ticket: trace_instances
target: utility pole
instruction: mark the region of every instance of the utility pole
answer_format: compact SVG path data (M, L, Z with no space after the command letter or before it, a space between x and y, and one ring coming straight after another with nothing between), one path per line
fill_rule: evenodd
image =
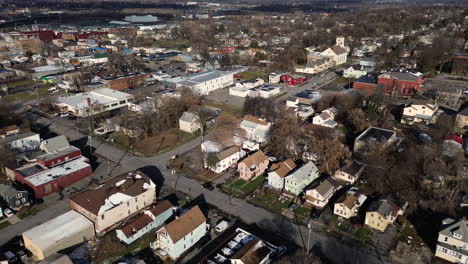
M310 249L310 245L311 229L312 227L311 220L309 220L308 224L307 228L308 226L308 240L307 244L306 253L309 254Z

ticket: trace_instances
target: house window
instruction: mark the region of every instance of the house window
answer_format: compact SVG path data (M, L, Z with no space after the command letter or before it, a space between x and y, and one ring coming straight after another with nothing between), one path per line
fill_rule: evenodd
M128 215L130 215L131 214L129 209L128 211Z
M21 201L24 203L26 203L26 198L22 198Z
M101 215L101 220L104 220L104 215Z
M444 242L447 242L448 241L448 237L445 237L444 240Z

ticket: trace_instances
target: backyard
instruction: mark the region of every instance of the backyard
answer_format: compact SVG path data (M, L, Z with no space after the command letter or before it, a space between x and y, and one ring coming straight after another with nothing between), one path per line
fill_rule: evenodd
M229 194L243 198L244 197L245 197L256 189L263 184L263 183L265 179L265 175L263 174L250 181L246 181L240 178L229 180L224 183L222 187L222 190Z
M41 98L44 96L49 94L49 92L46 87L42 87L44 88L40 88L33 90L35 91L22 92L10 95L3 96L2 99L5 102L21 102L28 101Z
M254 194L249 200L252 203L258 206L262 207L280 215L283 209L287 209L290 203L290 201L281 201L277 198L279 198L281 194L280 193L273 190L271 190L267 188L261 188L263 189L258 189Z

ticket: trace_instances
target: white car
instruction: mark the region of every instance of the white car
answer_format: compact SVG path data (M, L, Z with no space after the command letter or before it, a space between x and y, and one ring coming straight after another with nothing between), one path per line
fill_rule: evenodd
M14 212L10 209L8 208L4 210L4 213L7 218L8 218L14 215Z

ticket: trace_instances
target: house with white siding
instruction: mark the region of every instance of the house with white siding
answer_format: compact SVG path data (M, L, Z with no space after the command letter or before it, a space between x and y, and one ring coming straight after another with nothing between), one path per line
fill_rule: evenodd
M118 239L127 245L132 243L140 238L152 230L153 230L164 224L173 214L174 208L172 204L168 200L164 200L159 202L134 218L127 223L120 227L116 229L116 234Z
M362 163L357 161L353 161L349 163L346 166L335 172L336 173L332 176L337 180L346 182L351 184L355 183L360 176L363 172L365 168L365 164Z
M462 219L457 221L453 219L447 218L442 223L442 227L439 233L438 240L436 248L435 256L443 259L453 263L468 263L468 220Z
M411 104L403 108L403 114L401 119L401 123L406 124L412 125L415 123L423 123L427 125L437 122L436 121L438 107L437 105L427 104Z
M367 198L368 197L359 192L358 188L351 188L347 193L343 195L335 202L334 207L334 214L342 217L348 219L358 215L359 208L363 205Z
M271 123L253 116L251 115L246 115L243 119L240 124L240 128L244 130L246 135L247 139L255 141L260 143L264 143L267 141L268 133L270 129L271 125Z
M311 189L306 190L305 196L306 202L305 200L304 206L309 207L313 207L321 209L327 205L329 201L336 192L343 186L340 184L331 177L328 177L322 182L317 186Z
M268 174L268 186L272 188L273 189L281 191L284 189L285 183L285 177L293 170L297 167L296 163L292 160L288 159L283 161L272 165Z
M316 165L311 161L308 162L285 177L285 191L284 195L290 197L298 196L307 186L315 180L319 178L319 171Z
M157 253L161 254L163 256L168 256L174 260L178 259L182 254L188 250L203 237L206 235L209 228L206 218L198 206L195 206L185 213L168 224L160 228L156 233L156 241L151 244L151 248L155 249Z

